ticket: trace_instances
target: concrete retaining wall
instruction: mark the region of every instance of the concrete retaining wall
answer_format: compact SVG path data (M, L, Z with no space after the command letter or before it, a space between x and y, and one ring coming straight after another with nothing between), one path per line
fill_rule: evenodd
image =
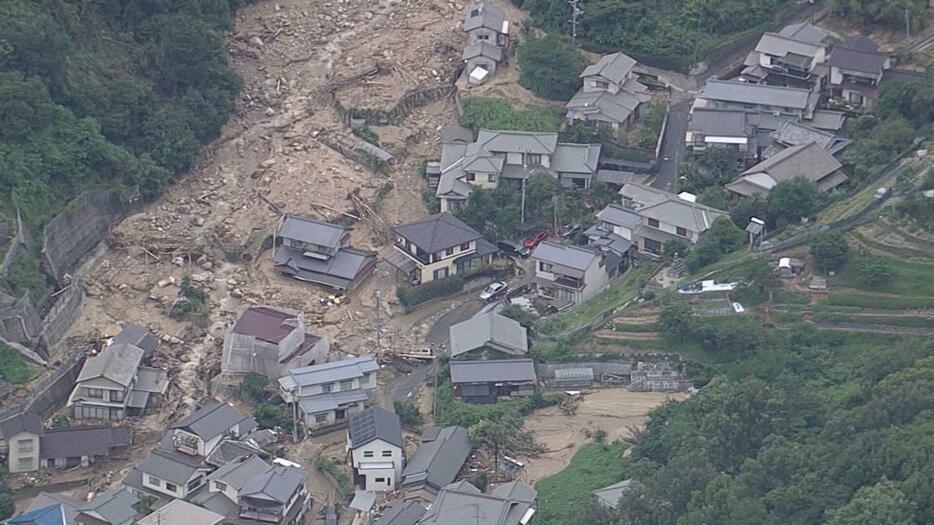
M48 350L48 354L62 340L70 327L80 314L85 296L84 291L76 280L56 296L56 300L43 320L40 338L40 346Z
M16 221L17 231L14 237L10 241L10 245L6 252L0 265L0 275L6 276L10 270L10 268L21 251L27 249L27 242L26 231L18 212Z
M0 338L8 342L28 345L37 340L42 332L42 322L27 292L16 303L0 309Z

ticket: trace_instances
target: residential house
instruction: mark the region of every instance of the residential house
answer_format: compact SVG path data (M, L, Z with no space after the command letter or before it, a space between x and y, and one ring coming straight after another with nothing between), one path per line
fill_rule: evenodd
M40 463L40 439L44 432L42 419L38 416L28 413L23 413L0 422L0 430L6 450L8 472L13 473L29 472L38 470Z
M448 138L442 137L441 161L435 170L439 174L430 176L439 178L435 196L439 199L442 212L455 210L464 207L473 188L496 188L504 179L518 184L532 173L542 173L552 176L564 187L589 188L597 173L601 148L599 144L558 143L558 133L549 132L503 131L480 129L476 141L465 143L460 133L452 133Z
M169 501L173 499L189 499L205 486L207 475L215 469L200 457L162 448L155 448L146 457L129 471L122 481L124 485L138 496L146 495L155 497L163 501Z
M531 282L538 295L554 301L559 308L588 300L604 289L612 279L618 276L619 260L611 253L604 253L596 247L562 245L545 240L535 248L530 258L534 267L534 276Z
M450 358L462 358L474 357L483 358L509 356L525 357L528 353L529 346L527 330L515 320L496 313L491 312L477 315L465 321L453 325L449 328L450 352Z
M727 212L696 203L693 195L685 193L679 195L636 183L624 184L619 192L624 208L640 216L639 224L632 229L633 240L641 251L656 255L663 254L663 243L673 240L678 240L689 246L698 243L702 236L719 217L729 217Z
M566 119L572 123L576 120L589 121L608 126L614 129L627 126L636 120L639 116L640 105L652 99L647 87L639 82L633 68L636 64L635 60L624 54L619 52L602 56L598 62L587 67L580 75L583 85L566 105Z
M526 525L530 523L536 511L535 505L537 497L536 489L520 481L514 481L502 484L493 489L492 494L485 494L468 482L462 481L444 487L439 493L433 504L418 521L417 525L441 525L458 524L485 525Z
M229 403L219 403L211 401L207 403L193 413L171 425L160 446L161 448L174 451L191 456L208 457L224 438L230 437L241 439L253 431L258 427L257 422L252 417L244 416Z
M816 91L820 90L827 75L826 61L830 46L836 35L822 28L805 23L787 26L777 33L767 32L762 35L755 48L746 58L740 77L745 82L810 89Z
M417 525L418 521L425 514L426 509L419 504L416 500L405 500L407 501L395 504L385 509L380 517L372 525Z
M249 480L262 475L272 470L273 466L256 455L254 455L225 464L207 476L208 483L207 490L200 492L192 498L191 502L212 511L226 516L239 511L239 499L240 491Z
M636 486L638 482L630 478L596 490L592 493L596 496L598 502L605 507L612 510L617 510L620 499L625 492L630 490Z
M221 367L223 372L239 374L253 372L275 380L286 375L288 370L319 363L326 362L330 346L327 337L314 335L306 330L303 316L299 313L266 306L251 305L241 311L236 321L225 336L224 341Z
M436 494L444 487L454 482L472 451L473 446L467 429L457 426L442 427L427 427L422 434L418 447L402 473L402 488L407 498L417 498L429 503L434 500Z
M620 275L626 271L632 261L636 247L633 238L633 232L638 226L641 218L635 213L617 204L611 203L597 214L595 224L584 232L590 246L600 249L611 262L616 262L616 275Z
M303 523L305 513L310 506L310 499L305 485L308 475L307 471L296 467L277 465L272 469L247 481L239 491L239 510L234 518L228 517L230 525L242 525L270 523L277 525L297 525Z
M76 519L80 508L88 502L59 494L40 492L30 503L23 513L10 519L6 523L32 524L38 521L42 523L70 525L77 523Z
M111 455L115 449L128 447L131 443L132 432L128 427L94 426L75 426L64 428L47 430L40 436L39 447L40 467L45 468L60 468L87 467L98 458Z
M421 284L464 273L467 269L482 264L488 264L496 251L496 247L484 239L482 235L449 213L442 212L405 225L394 227L392 231L395 237L394 249L386 255L385 260L393 266L413 284Z
M784 121L779 128L770 134L771 143L761 153L761 159L768 159L783 150L791 147L805 145L809 143L815 143L826 150L832 156L839 156L842 152L851 142L850 140L828 131L822 130L800 122L790 121Z
M820 97L819 93L808 89L745 83L746 82L716 80L707 80L702 94L695 100L693 108L735 109L772 114L778 116L783 115L808 120L813 118Z
M891 67L891 59L887 54L880 52L877 44L867 37L861 35L846 39L834 49L828 61L830 68L830 93L832 97L841 99L847 104L859 109L871 109L879 95L879 88L886 70Z
M791 147L783 150L747 170L736 180L726 185L731 194L742 197L748 197L757 194L765 197L778 183L798 177L803 177L815 183L821 191L829 192L849 179L841 170L842 164L823 147L815 142L805 144Z
M144 351L144 359L149 357L158 347L159 343L159 339L147 329L137 324L129 323L117 335L113 337L110 343L111 345L125 343L138 347Z
M376 253L368 251L358 250L349 245L350 231L344 227L297 216L287 215L282 219L275 235L274 242L277 246L274 258L274 268L282 274L303 281L310 282L339 290L353 290L371 274L376 265Z
M140 512L139 497L126 488L119 488L100 493L88 502L83 502L77 506L74 521L68 521L79 525L128 525L135 524L144 514Z
M346 424L352 415L363 410L372 398L377 385L377 373L380 367L374 357L358 357L340 361L300 368L289 371L289 375L279 379L280 393L287 403L296 404L306 429L311 432Z
M153 398L160 399L169 387L165 371L140 365L145 353L144 350L129 343L114 343L99 354L86 360L77 379L75 387L68 400L68 406L73 407L75 419L120 420L128 416L142 413Z
M467 6L463 30L467 33L468 41L463 53L463 59L466 64L467 80L469 84L478 84L482 83L495 73L500 63L504 62L509 43L509 23L505 16L505 12L497 6L481 1Z
M753 125L746 111L741 109L722 109L697 107L691 111L689 125L685 140L688 149L696 155L710 149L720 149L730 151L739 165L746 166L758 160L758 139L757 127Z
M482 404L494 403L501 399L513 399L533 396L537 388L537 378L533 361L529 359L501 359L495 360L450 361L450 372L455 398L471 403Z
M219 525L225 522L225 516L192 504L185 501L176 499L161 507L155 510L150 514L136 522L139 525L163 525L174 524L197 525Z
M393 491L399 486L405 462L404 449L399 416L382 408L374 406L352 416L347 430L347 445L354 476L354 483L369 492Z

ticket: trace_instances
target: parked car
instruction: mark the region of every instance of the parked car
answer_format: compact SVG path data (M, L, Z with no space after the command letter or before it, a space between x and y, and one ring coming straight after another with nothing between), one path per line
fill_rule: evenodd
M482 291L480 295L480 299L486 301L491 301L498 297L506 292L508 287L506 283L501 281L499 282L495 282L491 284Z
M888 188L884 187L879 187L874 194L874 199L880 199L884 197L885 197L888 192Z
M503 254L513 256L526 258L532 253L530 249L517 242L508 240L504 240L497 243L498 248Z
M547 239L548 235L547 231L543 230L537 230L527 237L523 242L524 246L531 250L538 246L541 242Z

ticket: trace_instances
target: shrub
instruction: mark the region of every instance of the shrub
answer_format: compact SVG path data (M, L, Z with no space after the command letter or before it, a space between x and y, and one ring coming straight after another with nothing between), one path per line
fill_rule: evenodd
M398 415L403 426L411 428L420 426L425 422L417 407L411 401L405 400L394 402L394 412Z
M562 115L552 108L533 106L528 106L524 108L514 108L507 101L499 99L475 96L469 96L462 100L464 111L460 121L462 125L476 132L480 129L503 129L527 131L557 131L562 123Z
M664 307L661 311L657 323L658 329L667 337L678 340L688 337L695 330L695 323L692 310L689 306L683 303L678 303Z
M606 443L607 433L605 430L599 428L592 432L592 438L594 442L599 443Z
M587 61L576 48L563 39L552 35L539 38L530 35L519 47L517 61L520 73L519 84L541 97L556 100L569 100L577 90L580 84L578 75L587 65Z
M177 320L182 320L194 315L203 315L207 314L207 307L205 303L207 296L203 290L193 286L189 276L186 276L181 279L178 298L171 307L169 312L169 316Z
M343 496L348 497L354 492L354 488L347 475L338 465L335 461L324 457L319 457L314 460L315 467L324 472L328 473L336 481Z
M293 432L293 416L291 407L280 400L276 398L275 402L269 402L258 405L254 412L254 417L261 428L273 429L279 427L283 429L287 432Z
M16 349L1 342L0 343L0 375L8 382L14 384L25 384L34 376L33 371L27 364L25 360Z
M265 390L268 383L268 378L262 375L250 372L242 380L239 388L241 396L251 400L257 403L261 403L268 399L269 393Z
M848 254L848 246L844 237L840 232L826 232L815 237L811 244L810 253L814 258L815 266L821 271L826 273L832 271L837 271L845 264Z
M892 269L888 262L882 257L872 255L872 254L863 250L854 261L858 280L864 285L871 286L883 283L891 280L893 273Z
M422 303L434 298L441 297L453 294L463 289L464 281L462 277L455 275L442 279L433 281L417 286L410 288L397 288L396 293L401 304L406 307L414 306Z
M508 304L498 312L502 315L518 321L523 326L527 328L532 327L537 317L518 305L514 304Z

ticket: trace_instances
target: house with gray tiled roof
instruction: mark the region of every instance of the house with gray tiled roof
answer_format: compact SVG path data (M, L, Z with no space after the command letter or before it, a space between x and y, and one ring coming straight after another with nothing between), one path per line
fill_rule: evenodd
M160 446L165 449L172 450L188 455L205 458L210 455L222 440L229 437L239 439L243 438L258 428L257 421L251 416L244 416L230 404L211 401L205 404L191 414L172 424Z
M189 499L205 486L207 475L215 468L205 462L203 458L157 447L125 475L122 484L138 496L149 495L165 502L175 499Z
M627 126L638 118L640 105L652 99L647 87L639 82L633 68L636 64L635 60L624 54L619 52L602 56L598 62L587 67L580 75L583 85L566 105L566 119L572 123L576 120L589 121L607 125L614 129Z
M457 524L486 525L526 525L531 522L536 510L537 490L519 480L497 485L490 494L485 494L468 482L462 481L443 487L433 504L416 523L420 525L453 525Z
M639 221L632 229L632 240L637 246L639 251L657 255L662 254L664 243L673 240L678 240L689 246L697 243L718 218L730 216L727 212L697 203L694 196L686 193L676 194L636 183L627 183L619 191L623 208L639 216Z
M820 97L819 92L803 88L799 88L712 79L708 80L700 96L695 99L693 108L734 109L788 116L800 119L812 119Z
M208 475L207 489L196 494L190 501L196 504L225 516L239 510L239 492L249 480L266 473L274 467L258 456L254 455L224 465Z
M599 144L562 143L558 141L558 134L554 132L537 132L481 129L475 141L465 142L460 134L442 135L441 161L430 166L429 181L437 180L436 196L439 200L442 212L456 210L465 206L473 188L495 189L504 181L518 183L527 178L533 173L542 173L552 176L564 187L589 188L598 170L601 148Z
M466 9L463 31L467 34L467 43L463 53L463 59L466 65L467 80L469 84L479 84L485 81L495 73L500 63L504 61L509 45L509 23L503 10L497 6L484 1L480 1L470 4Z
M8 472L13 473L29 472L38 470L40 461L40 439L44 432L42 417L29 413L21 413L0 422L0 437L4 454L7 458L7 464Z
M826 60L833 42L840 38L835 33L808 23L798 23L787 26L778 32L767 32L762 35L753 51L749 53L744 62L744 68L740 74L740 78L747 83L803 88L817 91L821 90L827 76Z
M473 448L467 429L457 426L426 428L421 437L418 447L404 469L402 476L402 486L407 498L417 498L430 503L442 488L455 481Z
M313 432L336 428L347 424L352 415L365 409L372 399L377 385L377 374L380 367L374 357L357 357L348 359L290 370L289 374L279 379L280 394L287 403L296 404L299 414L302 418L306 429Z
M290 525L303 523L304 516L310 505L310 499L305 484L308 477L307 471L297 467L277 465L272 469L247 481L239 491L239 509L236 514L227 518L229 525L250 525L266 523L277 525Z
M544 241L538 245L529 257L534 267L534 275L531 282L538 295L548 301L552 302L555 307L562 308L585 301L598 294L610 281L618 276L621 257L610 251L604 252L599 247L562 245L548 241Z
M398 488L405 463L404 447L399 416L382 408L374 406L352 416L347 431L347 446L353 473L354 484L369 492L393 491Z
M455 398L471 403L482 404L494 403L501 399L505 400L529 397L535 394L537 387L537 376L532 359L498 359L496 360L472 360L450 361L450 374Z
M139 525L164 525L176 523L188 525L219 525L224 522L225 516L216 512L197 506L182 500L173 500L164 506L155 510L150 514L136 522Z
M287 370L325 362L330 348L329 340L324 336L319 336L307 331L302 313L261 305L250 305L242 309L234 323L225 335L222 353L221 371L228 374L238 374L255 373L276 380L287 374Z
M497 313L491 312L477 315L465 321L452 325L449 329L449 354L451 358L487 358L492 355L503 356L523 357L528 354L529 346L527 330L515 320Z
M108 420L117 420L143 412L151 400L159 401L169 387L166 373L162 370L141 365L146 351L129 343L114 343L97 355L88 359L84 364L68 401L68 406L73 407L75 419Z
M395 239L394 249L385 256L384 260L396 268L400 275L413 284L421 284L464 273L469 268L489 263L496 250L495 246L483 238L481 234L449 213L443 212L392 228Z
M858 109L871 109L879 95L879 90L885 71L891 68L891 56L880 51L878 45L866 36L858 35L845 40L834 49L828 60L830 71L830 95Z
M350 231L345 227L292 215L288 215L282 218L274 238L276 249L273 262L276 270L285 275L301 281L309 282L339 290L353 290L371 274L376 262L375 252L359 250L350 246Z
M814 182L821 191L828 192L847 181L848 177L843 172L841 163L824 148L815 141L785 149L745 171L738 179L725 186L735 196L748 197L758 194L764 197L779 183L793 178L802 177Z
M632 489L634 486L638 485L638 481L631 479L626 479L621 481L593 491L593 493L596 497L598 502L605 507L612 510L617 509L620 499L625 492Z
M133 493L123 488L111 490L97 494L89 501L83 501L57 494L43 492L34 498L24 513L6 522L28 525L38 524L47 525L131 525L144 515L138 509L139 500Z

